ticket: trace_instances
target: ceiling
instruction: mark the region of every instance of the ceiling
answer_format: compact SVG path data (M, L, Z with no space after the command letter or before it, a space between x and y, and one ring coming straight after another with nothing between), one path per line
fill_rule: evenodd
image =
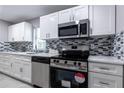
M36 18L41 16L44 15L54 12L55 12L65 9L73 7L75 5L0 5L0 19L13 23L21 22L25 20L28 20Z

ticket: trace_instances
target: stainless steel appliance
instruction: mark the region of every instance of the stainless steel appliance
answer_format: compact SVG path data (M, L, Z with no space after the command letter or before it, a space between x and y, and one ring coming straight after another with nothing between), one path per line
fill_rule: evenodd
M89 35L89 20L88 19L84 19L86 20L75 21L67 23L59 24L58 27L58 34L59 38L68 38L83 37L88 37Z
M46 88L50 87L49 84L49 68L50 58L46 57L42 57L34 56L32 58L32 84L35 86Z
M82 88L87 88L88 86L88 61L87 61L89 54L89 50L83 50L74 49L70 50L63 50L65 51L61 52L61 55L55 56L51 58L50 65L50 75L51 87L58 88L65 87ZM72 47L76 47L78 46L74 46Z

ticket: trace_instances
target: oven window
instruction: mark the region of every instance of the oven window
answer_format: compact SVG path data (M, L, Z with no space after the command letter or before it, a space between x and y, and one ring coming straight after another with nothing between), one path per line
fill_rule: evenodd
M54 87L69 87L78 88L83 87L81 88L86 87L88 87L87 81L88 83L87 77L87 73L78 72L74 71L66 70L62 69L52 68L51 71L51 86ZM76 81L78 80L82 80L80 79L75 80L77 79L75 77L76 73L77 73L83 75L84 75L85 79L86 80L82 79L83 80L85 81L81 82L83 81Z
M72 26L60 27L59 30L59 34L60 38L62 36L69 36L78 35L78 25L74 25Z
M80 35L86 35L87 33L87 23L83 23L85 24L80 24Z

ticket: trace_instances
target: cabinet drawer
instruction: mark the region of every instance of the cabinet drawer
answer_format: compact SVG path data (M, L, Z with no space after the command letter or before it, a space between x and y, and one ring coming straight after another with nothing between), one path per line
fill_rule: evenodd
M12 57L14 58L13 59L17 61L22 61L27 62L31 62L31 57L20 56L19 54L19 56L17 55Z
M116 75L123 76L123 66L119 65L103 64L101 63L89 63L89 71L96 72L104 73L105 74L109 74Z
M122 77L118 76L107 75L98 73L89 72L89 87L92 88L122 88L123 86L123 82Z

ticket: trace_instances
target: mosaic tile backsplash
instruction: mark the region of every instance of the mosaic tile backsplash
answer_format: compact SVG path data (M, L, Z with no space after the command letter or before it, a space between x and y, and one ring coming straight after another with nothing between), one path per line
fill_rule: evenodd
M99 55L112 56L113 54L113 47L114 49L113 45L114 39L115 36L113 35L110 35L106 36L99 36L99 37L97 36L88 38L76 39L70 39L56 40L58 39L54 40L47 40L47 48L51 48L57 50L61 50L63 46L67 46L78 45L78 46L89 45L90 47L90 54L93 55Z
M114 40L113 47L114 45L113 53L116 58L117 56L117 58L122 60L123 62L124 60L124 30L123 32L117 33Z
M17 52L15 51L21 52L23 52L30 51L28 52L32 51L33 47L33 46L32 42L0 42L0 51L10 51Z
M61 51L61 49L64 47L62 46L66 46L79 45L77 46L89 45L90 47L90 55L98 55L113 56L118 57L116 58L123 60L124 62L124 32L120 32L115 35L101 36L96 36L88 38L76 39L64 39L60 40L58 39L50 40L46 40L47 45L47 49L49 49L49 48ZM31 52L33 49L33 43L31 42L0 42L0 51L16 51L23 52L27 51Z

